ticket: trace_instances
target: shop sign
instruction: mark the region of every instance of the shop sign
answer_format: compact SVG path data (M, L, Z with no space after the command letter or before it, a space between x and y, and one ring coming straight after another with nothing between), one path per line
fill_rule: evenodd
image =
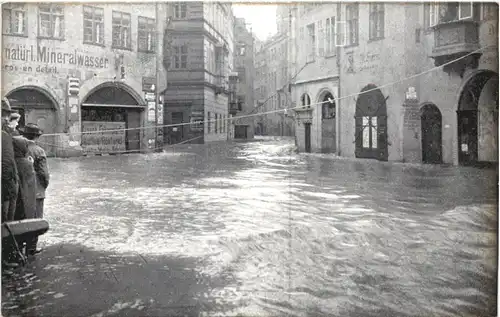
M148 101L148 121L154 123L156 122L155 117L156 119L156 104L154 101L150 101L149 103Z
M29 72L52 73L59 73L60 68L66 65L72 65L78 68L105 69L109 68L111 62L109 58L98 55L88 54L77 49L69 50L62 50L41 45L21 45L10 45L2 49L2 70L13 72Z
M144 95L145 96L145 100L148 102L149 101L155 101L156 99L156 95L153 93L146 92Z
M84 153L105 153L122 152L126 151L126 139L125 122L114 122L92 121L82 121L82 133L83 131L81 142ZM106 130L117 130L119 131L101 132Z
M156 78L152 77L143 77L142 80L142 90L145 92L155 93L156 80Z

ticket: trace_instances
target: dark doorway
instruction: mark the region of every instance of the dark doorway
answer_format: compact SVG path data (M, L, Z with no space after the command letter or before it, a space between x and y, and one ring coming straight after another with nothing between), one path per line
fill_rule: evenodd
M386 99L378 88L373 85L368 85L362 89L356 103L355 120L355 126L356 130L355 139L355 156L358 158L369 158L384 161L388 161L388 145L387 120Z
M236 125L235 128L235 139L247 139L247 126L241 125Z
M127 128L132 130L126 130L127 150L130 151L140 151L141 135L141 130L139 129L141 125L141 112L137 110L132 110L132 109L126 112L127 120Z
M442 117L438 108L432 104L427 104L422 107L421 112L421 122L422 144L422 159L423 163L432 164L442 164Z
M182 125L183 121L183 112L177 111L179 112L172 112L171 117L172 115L172 119L171 123L174 125L178 125L176 126L172 126L170 131L171 137L170 136L171 143L169 144L176 144L182 142L184 135L183 131L184 126Z
M304 124L305 132L305 152L307 153L311 153L311 123L306 123Z
M459 160L460 164L464 165L468 165L475 164L478 159L478 125L477 110L466 110L458 112L458 129Z

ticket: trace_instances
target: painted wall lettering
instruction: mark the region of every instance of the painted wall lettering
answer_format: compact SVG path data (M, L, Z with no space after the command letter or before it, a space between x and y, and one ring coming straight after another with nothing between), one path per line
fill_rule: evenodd
M110 64L109 58L100 56L94 56L80 52L76 49L69 52L60 52L46 46L22 45L18 45L11 47L5 47L3 50L3 57L4 61L15 61L34 62L50 64L75 65L81 67L101 69L108 68Z

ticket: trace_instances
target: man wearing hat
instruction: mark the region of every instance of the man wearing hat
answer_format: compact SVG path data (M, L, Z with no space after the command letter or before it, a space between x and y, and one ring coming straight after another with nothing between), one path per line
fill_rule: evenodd
M28 141L28 153L33 159L34 168L36 176L36 196L35 213L32 215L26 214L26 218L43 218L43 211L46 188L48 187L50 175L49 174L46 154L43 148L36 144L35 142L42 134L42 130L35 124L29 123L22 129L20 129L21 133ZM32 241L28 241L26 245L26 250L28 255L34 255L42 251L37 248L38 237L34 237Z
M1 218L2 222L15 220L14 219L19 182L17 169L15 160L12 134L12 130L9 126L10 117L13 112L11 108L9 100L7 98L3 98L1 102L2 106L2 120L1 124L2 128L2 158L2 173L1 178L2 186L1 190L2 204L2 213ZM13 245L9 244L2 245L2 263L4 267L14 267L18 266L16 256Z

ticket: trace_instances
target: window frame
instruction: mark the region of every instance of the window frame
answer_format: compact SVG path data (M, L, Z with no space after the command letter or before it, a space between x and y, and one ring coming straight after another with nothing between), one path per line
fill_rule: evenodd
M60 4L56 3L44 3L37 5L38 13L38 24L37 37L44 39L61 40L65 40L65 13L64 6ZM42 16L49 16L49 32L53 34L50 35L41 35L42 25ZM58 17L60 18L59 25L59 36L55 36L56 24L56 18ZM41 11L45 6L49 11ZM58 14L57 10L62 10Z
M351 3L346 6L346 46L354 46L359 45L359 7L358 3Z
M92 45L105 46L105 30L104 25L105 19L104 12L104 8L100 7L87 5L83 5L83 29L82 27L83 33L83 43ZM90 21L92 24L91 30L92 40L90 41L86 40L85 34L85 30L89 28L85 26L85 21ZM90 9L91 19L87 19L85 16L85 9ZM96 11L100 11L101 15L101 19L99 20L96 19ZM100 27L99 31L97 28L98 24ZM97 34L102 32L102 36ZM97 41L97 39L101 39L103 41Z
M132 50L131 31L131 14L123 11L112 10L112 48L116 49L125 50ZM116 27L119 27L119 43L115 42L116 35L115 30ZM127 34L127 43L124 44L124 39L122 38L123 34ZM124 17L128 17L128 25L126 25L122 22L125 20ZM120 23L117 23L115 20L119 14L120 18ZM126 33L123 32L124 29L126 29Z
M142 16L138 16L137 41L137 48L138 52L151 53L155 53L157 48L156 47L156 19L148 17ZM141 46L141 43L145 43L148 47L148 36L151 35L151 49L145 48ZM141 40L145 40L145 42L141 42Z
M311 63L315 61L316 49L316 40L317 42L316 35L316 27L315 23L311 23L307 25L306 24L306 28L308 36L307 40L308 44L308 48L307 52L306 61L307 63Z
M175 2L177 3L173 3L173 11L174 15L173 15L175 19L186 19L187 17L187 3L185 2Z
M302 108L310 108L311 106L311 99L308 93L303 93L300 100L301 100L301 104Z
M5 12L9 14L8 26L9 28L7 32L4 27L4 21L2 21L2 33L3 35L23 37L28 37L27 30L27 11L26 4L22 3L6 3L2 5L2 20ZM22 33L12 32L12 27L15 26L17 31L19 29L19 25L22 25ZM20 12L24 13L23 14L22 19L22 23L19 24L19 20L16 13Z
M369 3L369 40L372 41L383 39L385 34L385 10L384 3L375 3Z
M181 70L188 69L188 48L187 44L182 44L184 45L177 45L172 47L172 54L171 58L172 58L170 65L170 69L175 70ZM182 63L186 63L185 64L184 68ZM183 58L186 60L183 62ZM185 52L182 51L185 49Z

